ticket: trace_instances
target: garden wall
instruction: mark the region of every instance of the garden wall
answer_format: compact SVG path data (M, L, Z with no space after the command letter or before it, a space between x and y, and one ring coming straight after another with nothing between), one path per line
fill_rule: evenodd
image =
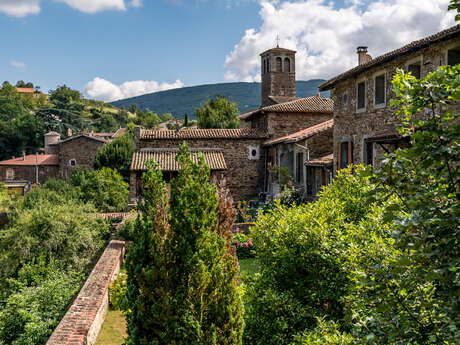
M125 242L121 240L112 239L95 266L78 295L57 327L46 344L49 345L90 345L94 344L104 321L108 307L108 288L110 284L118 275L123 258L125 249Z

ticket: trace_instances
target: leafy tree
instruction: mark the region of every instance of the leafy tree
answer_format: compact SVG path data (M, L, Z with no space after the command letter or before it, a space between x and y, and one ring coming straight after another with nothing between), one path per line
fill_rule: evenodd
M75 171L72 175L71 182L77 189L81 199L85 202L89 203L93 203L100 212L116 212L126 210L128 201L129 191L129 185L124 181L122 176L115 170L105 167L99 170L93 170Z
M457 344L460 337L460 294L460 276L460 230L459 221L460 199L460 147L459 143L460 131L458 106L460 99L460 65L452 67L444 66L420 80L399 70L393 80L393 89L397 98L391 103L399 108L398 115L402 118L401 134L410 136L410 146L390 154L382 171L377 174L376 181L381 184L385 192L400 199L403 213L395 218L392 236L398 252L398 256L386 258L362 282L363 298L356 308L361 311L361 331L372 344ZM428 115L422 117L425 111Z
M210 171L202 156L197 164L193 163L186 146L182 146L178 158L181 168L177 179L172 182L171 206L168 210L166 187L160 170L154 166L144 174L145 199L142 205L142 217L139 217L133 230L133 242L129 249L126 261L128 277L128 299L131 310L128 316L128 344L240 344L243 329L242 314L242 306L237 289L237 268L234 254L231 248L231 228L235 215L231 202L223 192L218 197L216 187L209 183Z
M174 116L170 113L165 113L161 115L161 118L162 122L168 122L174 120Z
M26 83L22 80L21 80L16 83L16 87L23 88L34 88L34 84L32 82L28 82Z
M100 169L104 167L110 168L118 171L123 177L125 181L129 182L131 161L134 149L134 142L132 133L127 132L122 135L109 142L104 144L98 151L95 157L94 164L94 169Z
M129 106L128 110L130 113L137 114L141 112L141 110L137 104L134 103Z
M115 132L119 127L119 125L112 114L108 113L102 113L99 118L93 125L95 128L97 132Z
M456 21L460 21L460 0L450 0L450 4L448 8L450 10L456 10L457 12L456 18L455 16Z
M196 110L196 115L198 119L198 128L239 128L238 109L237 104L226 99L224 96L216 95L215 99L208 99L204 105Z
M161 120L158 114L154 113L148 109L147 110L139 115L140 120L141 118L141 123L144 128L149 129L156 128L161 122Z
M81 103L81 95L79 91L71 89L65 85L62 86L58 86L57 90L51 90L49 95L49 99L51 103L55 104L57 106L61 105L65 108L68 105L74 103Z

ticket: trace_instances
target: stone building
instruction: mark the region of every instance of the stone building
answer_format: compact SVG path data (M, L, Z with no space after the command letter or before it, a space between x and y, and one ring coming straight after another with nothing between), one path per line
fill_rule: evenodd
M397 68L403 69L418 78L423 78L429 73L446 64L453 65L460 63L460 24L448 29L409 44L373 59L367 53L367 47L358 47L358 66L351 69L329 80L320 86L321 91L331 90L331 97L334 102L334 143L333 147L334 165L334 171L345 167L350 163L362 163L378 166L384 152L389 152L399 146L407 144L407 139L400 138L396 130L396 126L399 122L395 115L395 109L390 107L389 101L394 95L391 82Z
M174 157L179 145L185 141L192 148L192 154L202 153L216 178L225 178L226 183L235 201L255 196L262 192L269 193L277 192L270 185L268 168L274 164L274 156L269 154L270 140L298 133L308 128L330 120L333 113L332 100L318 96L297 99L295 85L295 51L277 47L266 51L261 55L262 103L261 108L239 115L241 129L193 129L150 131L137 128L135 134L135 151L131 168L131 198L134 199L142 193L141 174L146 170L145 161L152 157L159 165L167 182L176 174L178 167L168 162ZM300 146L290 145L286 149L289 155L294 154L294 164L300 165L303 176L307 176L305 163L308 155L296 155ZM308 138L319 141L319 145L324 142L319 136ZM326 151L332 154L332 148L328 142ZM303 179L302 189L306 190L306 180ZM332 141L332 131L329 131L330 141ZM309 145L315 147L310 140Z
M47 179L58 176L59 168L58 159L57 155L52 154L32 155L24 155L22 157L14 158L0 162L0 181L5 184L7 188L23 194L30 190L32 185L44 183Z

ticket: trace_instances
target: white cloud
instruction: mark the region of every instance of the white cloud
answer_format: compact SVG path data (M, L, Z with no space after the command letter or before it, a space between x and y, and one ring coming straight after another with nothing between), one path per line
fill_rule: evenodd
M225 78L232 81L260 80L260 52L275 46L276 36L280 36L280 46L296 50L296 69L297 79L304 80L315 78L329 78L357 65L356 47L360 45L368 45L370 54L375 57L410 42L446 28L455 24L453 11L446 11L450 0L374 0L366 1L366 6L362 6L363 1L349 0L345 8L335 8L329 0L308 0L294 1L262 0L260 14L263 21L261 27L248 29L240 41L226 57L225 62L226 69Z
M8 15L18 17L24 17L30 14L38 14L40 11L40 0L0 0L0 12L6 13Z
M164 82L160 83L156 81L144 81L142 80L125 82L120 85L116 85L102 78L97 77L85 85L84 92L88 98L106 101L113 101L121 99L128 98L150 93L183 87L184 86L183 82L178 79L173 83L168 83Z
M143 6L143 4L142 0L131 0L130 6L131 5L133 7L138 8Z
M14 60L12 60L10 64L11 64L11 66L18 69L22 72L24 72L26 68L27 67L25 63Z
M71 7L85 13L94 13L106 10L127 10L125 5L124 0L53 0L57 2L61 2L65 3Z

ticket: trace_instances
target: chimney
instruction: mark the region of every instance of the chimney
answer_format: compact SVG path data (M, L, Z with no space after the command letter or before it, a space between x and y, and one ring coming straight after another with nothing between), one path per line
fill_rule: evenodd
M25 151L22 152L23 156L23 161L27 160L26 159L26 155Z
M359 46L358 48L357 46L358 61L358 65L361 65L366 63L372 60L372 57L368 54L367 53L367 46Z

